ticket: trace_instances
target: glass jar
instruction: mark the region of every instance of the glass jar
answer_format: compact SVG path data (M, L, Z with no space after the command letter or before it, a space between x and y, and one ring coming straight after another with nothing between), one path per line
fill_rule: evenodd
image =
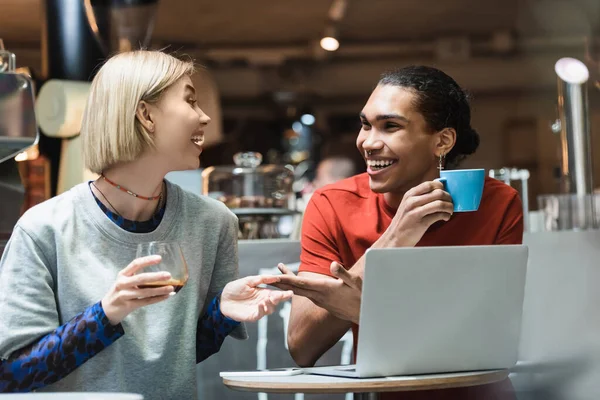
M254 152L247 152L234 154L234 165L228 166L215 166L207 168L202 172L203 194L221 201L238 214L244 212L254 214L261 212L279 213L276 211L294 210L294 196L292 188L294 177L293 171L288 167L277 165L262 165L262 154Z

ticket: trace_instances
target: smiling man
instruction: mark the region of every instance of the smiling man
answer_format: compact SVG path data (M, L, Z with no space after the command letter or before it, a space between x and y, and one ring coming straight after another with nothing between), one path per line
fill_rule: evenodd
M281 264L284 274L278 287L295 291L288 331L288 342L291 355L300 366L310 366L351 328L357 340L364 258L367 248L517 244L522 243L523 225L522 207L517 191L497 180L486 178L483 195L478 211L453 215L453 202L440 182L435 181L441 168L454 169L464 157L475 152L479 144L479 135L470 125L470 108L466 94L451 77L434 68L418 66L405 68L383 75L360 114L362 126L357 138L357 148L366 161L367 172L325 187L315 192L307 208L303 223L300 273L296 277ZM482 387L390 394L388 398L411 399L431 398L440 399L481 398L513 398L510 380Z

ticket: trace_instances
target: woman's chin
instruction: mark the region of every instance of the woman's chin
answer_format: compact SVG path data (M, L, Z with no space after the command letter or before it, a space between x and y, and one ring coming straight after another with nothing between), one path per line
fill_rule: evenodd
M169 170L173 172L177 171L181 171L196 170L200 168L200 162L199 158L195 160L191 159L184 163L180 162L184 160L179 160L179 162L173 165L173 167L169 169Z

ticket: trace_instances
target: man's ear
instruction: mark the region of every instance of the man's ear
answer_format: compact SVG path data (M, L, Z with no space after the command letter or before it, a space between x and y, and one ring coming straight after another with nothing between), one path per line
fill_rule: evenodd
M454 128L445 128L437 133L438 139L436 145L436 156L438 157L442 156L446 156L452 149L456 143L456 132Z

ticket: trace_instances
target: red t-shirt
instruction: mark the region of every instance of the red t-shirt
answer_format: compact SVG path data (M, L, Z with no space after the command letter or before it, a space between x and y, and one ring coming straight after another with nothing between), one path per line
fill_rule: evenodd
M338 261L347 268L351 268L366 251L384 232L389 226L396 211L385 203L383 195L370 190L368 174L364 173L344 180L316 191L313 195L305 212L302 227L300 270L330 275L330 265L332 261ZM522 205L517 191L499 180L486 177L480 206L476 212L455 213L448 222L442 222L432 225L416 246L445 246L511 244L521 244L523 235L523 220ZM411 399L430 398L440 399L461 398L477 395L473 398L497 399L505 398L499 385L510 390L510 382L504 382L499 384L480 387L432 391L408 392L403 395L397 393L393 398ZM355 350L357 342L358 326L353 326Z

